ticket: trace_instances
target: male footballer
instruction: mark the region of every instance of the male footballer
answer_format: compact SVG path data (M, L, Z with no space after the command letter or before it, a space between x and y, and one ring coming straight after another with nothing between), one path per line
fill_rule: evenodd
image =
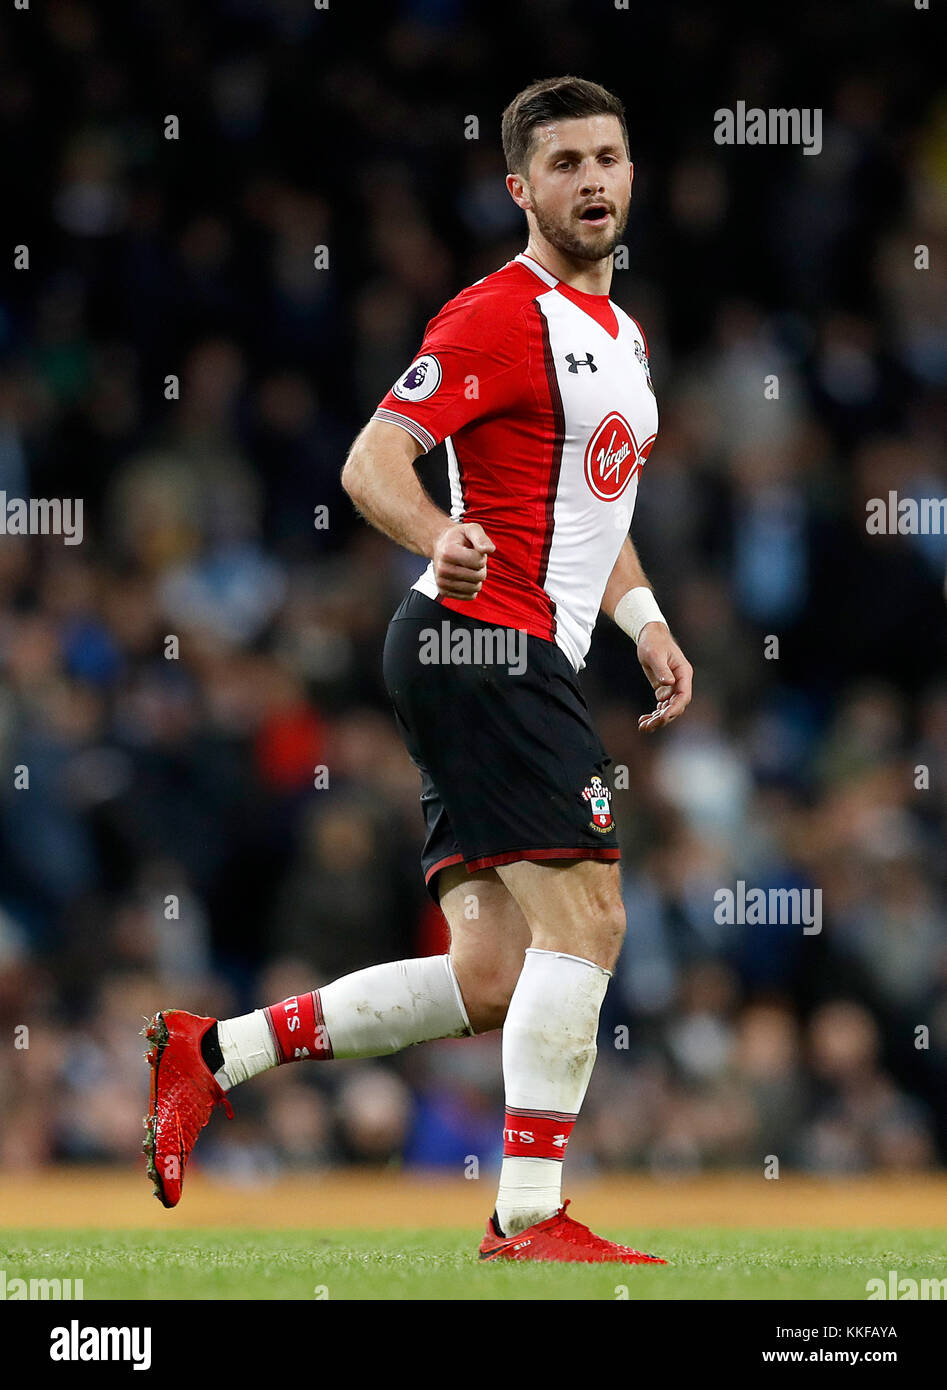
M156 1194L168 1208L178 1203L187 1159L201 1129L232 1088L266 1069L299 1059L379 1057L420 1042L501 1028L506 1110L498 1194L480 1249L480 1258L663 1264L663 1260L597 1236L569 1216L561 1194L563 1160L593 1069L600 1008L622 944L625 922L605 755L577 681L600 609L628 634L655 693L655 709L638 720L644 733L669 725L690 702L692 670L669 632L628 535L641 471L655 440L658 420L644 333L609 297L614 249L627 221L633 176L622 103L595 83L567 76L530 85L505 110L502 127L510 196L527 217L527 250L450 301L429 324L416 359L393 386L353 445L341 477L352 500L373 526L430 562L390 622L383 670L400 732L422 778L425 880L451 928L450 954L377 965L239 1018L218 1021L178 1011L159 1012L147 1028L153 1079L145 1145ZM448 458L452 513L441 512L417 481L415 459L444 441ZM507 636L525 641L525 661L510 662ZM441 660L430 660L432 635L444 635ZM458 648L473 653L467 662L449 659ZM473 920L465 910L473 893L479 909Z

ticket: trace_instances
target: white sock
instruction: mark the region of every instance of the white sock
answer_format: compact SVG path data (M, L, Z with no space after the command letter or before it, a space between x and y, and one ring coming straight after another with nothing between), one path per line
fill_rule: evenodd
M410 1045L436 1039L466 1036L473 1033L449 954L376 965L341 978L320 991L324 1020L334 1057L347 1059L391 1055Z
M239 1017L218 1022L218 1038L224 1064L215 1077L224 1090L281 1063L305 1057L352 1058L389 1055L413 1044L435 1039L471 1035L472 1031L449 954L376 965L346 976L317 991Z
M554 1215L561 1205L562 1162L571 1129L580 1110L595 1061L598 1018L611 973L592 962L572 955L529 948L504 1024L502 1050L506 1103L504 1150L496 1208L498 1222L507 1236Z
M218 1041L225 1065L214 1076L224 1090L278 1065L279 1060L271 1031L263 1010L259 1009L249 1014L218 1022Z

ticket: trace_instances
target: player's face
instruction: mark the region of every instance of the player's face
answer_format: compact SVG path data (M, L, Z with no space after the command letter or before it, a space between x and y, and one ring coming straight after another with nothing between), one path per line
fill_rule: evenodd
M527 179L521 181L522 199L514 197L526 211L531 212L542 235L561 252L581 260L596 261L611 255L627 224L633 169L626 151L618 118L603 115L561 121L534 129L532 151Z

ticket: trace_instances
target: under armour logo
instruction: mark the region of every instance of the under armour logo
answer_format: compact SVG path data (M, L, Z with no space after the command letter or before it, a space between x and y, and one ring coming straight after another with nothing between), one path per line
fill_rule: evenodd
M565 359L569 364L569 372L573 374L578 374L578 370L580 366L588 366L594 374L598 369L594 364L592 353L588 353L585 359L577 360L574 355L571 353L566 355Z

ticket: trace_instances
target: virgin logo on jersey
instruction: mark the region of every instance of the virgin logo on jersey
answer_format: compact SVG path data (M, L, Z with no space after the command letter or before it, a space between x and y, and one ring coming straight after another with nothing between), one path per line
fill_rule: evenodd
M602 501L613 501L620 497L646 460L655 439L654 434L639 448L631 428L619 412L610 412L594 432L585 453L585 476L591 491Z
M442 375L441 366L436 356L428 354L417 359L403 376L392 387L393 394L401 400L411 402L419 402L427 399L434 394L440 384Z

